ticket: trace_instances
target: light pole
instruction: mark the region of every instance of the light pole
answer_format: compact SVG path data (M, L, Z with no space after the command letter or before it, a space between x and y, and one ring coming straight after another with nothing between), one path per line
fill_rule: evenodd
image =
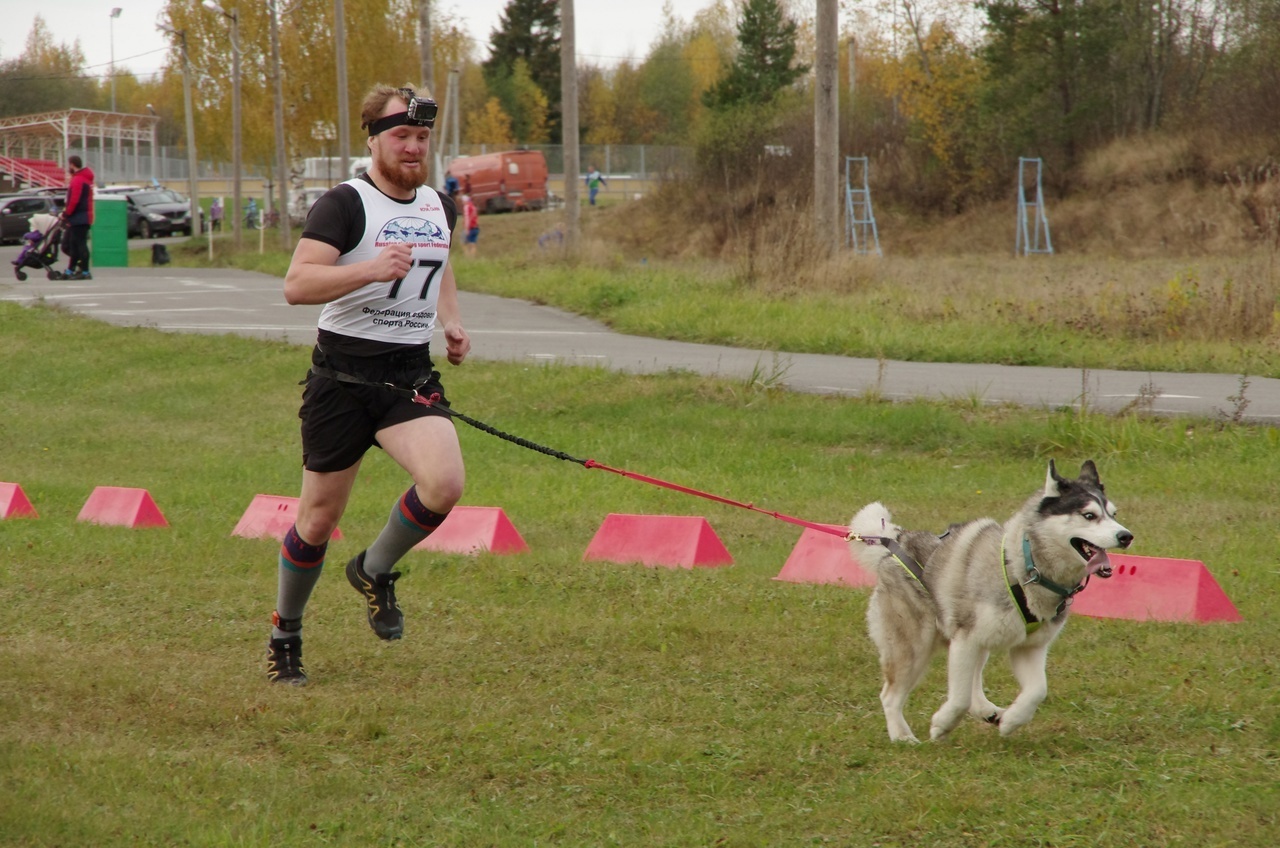
M197 162L191 87L191 78L190 65L186 42L185 30L177 30L168 25L158 24L157 29L178 37L182 60L188 160L190 205L190 233L195 234L201 227L201 219L198 195Z
M110 12L109 16L110 22L110 53L111 63L110 67L111 81L111 112L116 112L116 87L114 57L114 21L119 17L122 12L122 7L113 7Z
M239 43L237 10L227 12L214 0L204 0L203 5L230 20L230 34L232 49L232 72L233 196L232 220L234 250L239 251L242 246L242 141L241 118L241 74L240 59L243 52Z

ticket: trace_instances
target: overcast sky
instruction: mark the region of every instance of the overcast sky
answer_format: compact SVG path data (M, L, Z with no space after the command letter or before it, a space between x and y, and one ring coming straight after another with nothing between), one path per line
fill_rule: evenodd
M117 65L143 77L155 73L163 66L167 44L155 27L157 16L166 3L160 0L4 0L3 29L0 33L0 59L11 59L21 54L36 14L42 15L56 43L72 44L78 39L91 73L107 75L113 52ZM712 4L713 0L575 0L577 51L581 61L606 66L628 57L644 58L660 30L664 2L669 2L677 18L688 23L696 12ZM509 0L438 0L439 7L460 17L482 50ZM237 0L221 0L225 8L232 8ZM109 14L117 6L123 11L113 20Z

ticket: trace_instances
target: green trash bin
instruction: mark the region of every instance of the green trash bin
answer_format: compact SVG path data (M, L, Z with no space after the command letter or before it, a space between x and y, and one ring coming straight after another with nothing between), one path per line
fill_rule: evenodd
M91 267L128 267L127 199L121 195L99 195L95 192L94 203L94 220L90 229Z

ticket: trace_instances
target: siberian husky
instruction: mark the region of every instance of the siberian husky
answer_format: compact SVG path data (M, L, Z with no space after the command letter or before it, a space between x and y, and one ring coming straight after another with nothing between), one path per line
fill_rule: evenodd
M997 726L1005 737L1030 721L1047 693L1045 665L1048 648L1065 625L1072 596L1083 588L1089 576L1110 577L1107 549L1129 547L1134 535L1115 520L1115 506L1107 497L1093 461L1088 460L1075 481L1061 477L1050 460L1044 489L1029 499L1003 526L988 518L954 525L940 537L926 532L904 530L893 524L889 511L878 501L862 508L851 521L850 545L855 558L878 578L867 613L870 636L878 647L884 682L880 695L891 741L918 742L902 714L907 698L923 677L934 652L948 645L948 699L932 717L930 737L937 741L956 727L966 712ZM1020 692L1006 710L995 706L983 692L983 669L992 651L1008 651Z

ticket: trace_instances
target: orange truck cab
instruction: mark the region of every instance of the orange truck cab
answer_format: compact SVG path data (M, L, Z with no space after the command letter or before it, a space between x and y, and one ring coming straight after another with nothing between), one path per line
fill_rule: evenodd
M545 209L548 193L547 186L548 168L542 151L518 150L456 158L450 162L447 172L457 179L459 184L459 196L469 192L479 212L486 213Z

